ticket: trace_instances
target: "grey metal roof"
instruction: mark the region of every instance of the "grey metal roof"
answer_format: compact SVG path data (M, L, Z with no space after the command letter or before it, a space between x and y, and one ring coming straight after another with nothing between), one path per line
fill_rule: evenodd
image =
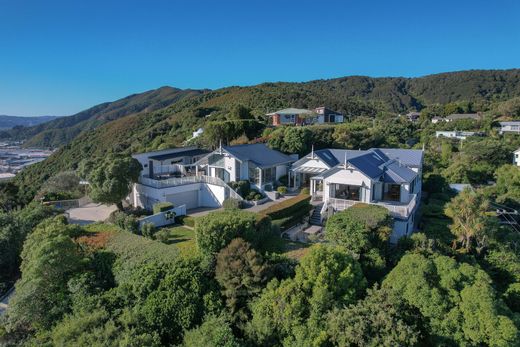
M383 181L389 183L403 183L410 182L417 176L416 172L405 166L399 164L399 163L395 161L388 165L387 165L383 175Z
M257 144L248 144L232 146L225 146L221 148L241 161L251 161L259 167L270 167L283 164L294 162L295 160L289 156L268 147L264 144L259 143Z
M520 121L505 121L504 122L500 122L498 123L502 126L513 125L520 125Z
M315 112L307 109L289 108L286 108L286 109L279 110L271 113L266 114L269 115L273 115L277 114L282 115L294 115L292 114L305 115L303 114L311 115L315 114Z
M159 161L169 160L170 159L186 157L191 156L196 156L206 154L210 152L208 150L200 149L189 149L189 150L163 154L148 157L148 159Z
M398 160L403 164L410 167L422 167L423 159L423 150L410 149L388 148L377 148L382 152L391 159Z
M346 154L348 160L365 154L371 151L375 151L375 150L391 159L399 160L403 165L414 167L421 167L423 159L423 150L390 148L375 148L368 150L356 150L334 149L324 149L315 151L314 154L320 158L327 166L332 167L344 162ZM304 162L302 157L300 161Z

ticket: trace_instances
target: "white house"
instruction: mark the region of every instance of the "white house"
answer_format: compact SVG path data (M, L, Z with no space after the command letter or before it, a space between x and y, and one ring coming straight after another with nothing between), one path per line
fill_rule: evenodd
M289 167L296 159L275 150L271 149L264 144L259 143L257 144L247 144L232 146L222 146L204 157L196 163L198 172L204 172L204 174L212 177L216 177L227 183L232 181L249 180L252 186L260 190L271 190L273 184L281 177L287 175Z
M290 172L290 181L293 186L309 185L311 194L314 200L324 200L320 211L321 217L325 218L331 214L348 208L357 203L375 204L387 208L394 219L394 228L391 238L391 242L396 242L400 237L411 234L414 229L415 217L420 198L422 185L421 181L423 154L422 150L390 149L377 148L364 151L333 149L326 149L315 151L294 163Z
M482 136L483 134L479 132L461 131L436 131L436 138L443 137L456 139L460 140L464 140L468 137L473 136Z
M519 134L520 132L520 121L505 121L503 122L499 122L500 128L500 134L509 133L514 133Z
M253 186L260 190L268 190L273 183L282 176L286 175L293 158L271 149L263 144L246 144L248 145L228 146L220 147L216 150L211 152L194 147L186 147L132 155L144 166L138 181L134 186L129 198L132 205L150 209L156 202L167 201L177 206L184 205L189 209L204 207L213 208L221 207L224 200L230 197L242 199L227 183L240 180L249 180Z
M513 152L513 164L517 166L520 166L520 148L518 149L517 150Z

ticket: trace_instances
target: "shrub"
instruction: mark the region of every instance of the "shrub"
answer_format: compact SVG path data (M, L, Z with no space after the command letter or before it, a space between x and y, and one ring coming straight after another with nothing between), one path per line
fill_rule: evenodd
M261 200L263 197L261 193L256 193L254 196L254 200L257 201Z
M195 227L196 218L191 216L187 216L186 215L182 216L176 216L176 222L179 224L184 225L190 227Z
M141 228L141 234L146 237L151 238L153 239L156 232L157 232L157 228L155 227L154 223L148 222L146 223L144 223Z
M309 188L305 187L301 189L300 194L303 195L310 195L310 191Z
M251 189L250 186L250 182L247 180L239 180L241 181L231 182L230 181L229 186L239 194L240 196L245 197L248 195Z
M277 188L277 192L281 194L282 194L282 195L287 193L287 187L285 186L280 186Z
M241 237L247 241L254 243L260 243L259 232L257 231L258 215L254 213L244 211L228 210L213 212L205 216L198 218L195 228L197 244L201 253L207 256L212 256L218 252L228 244L233 238ZM264 225L265 221L260 225Z
M109 220L120 228L129 232L136 234L139 232L139 225L137 220L134 216L130 215L128 215L124 212L116 211L111 215Z
M167 243L168 239L169 241L170 234L169 230L165 229L162 229L157 232L156 232L154 236L155 240L159 241L163 243Z
M234 198L228 198L223 201L223 208L226 209L241 209L242 207L242 201L239 200Z
M288 217L292 217L296 213L304 209L306 213L310 211L310 196L306 195L299 195L274 205L262 211L262 213L269 216L274 220Z
M174 208L174 205L170 202L159 202L153 205L153 213L156 214L160 213L161 212L167 211Z

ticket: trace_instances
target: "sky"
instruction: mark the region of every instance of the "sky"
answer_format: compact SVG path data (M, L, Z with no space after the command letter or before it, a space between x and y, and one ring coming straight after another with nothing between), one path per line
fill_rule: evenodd
M245 1L209 0L204 1L150 0L101 1L95 0L0 0L0 114L25 116L48 115L71 115L94 105L166 85L181 88L217 88L235 85L245 86L271 81L304 81L353 75L413 77L442 72L475 69L497 69L520 68L520 0L480 1L453 0L377 1L360 0L328 1L251 0Z

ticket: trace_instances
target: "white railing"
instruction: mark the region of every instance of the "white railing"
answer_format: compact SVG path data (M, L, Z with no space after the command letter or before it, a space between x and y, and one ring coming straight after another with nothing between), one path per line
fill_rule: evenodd
M413 193L412 197L408 203L388 202L381 201L379 202L371 202L370 204L378 205L384 207L389 210L392 217L403 218L408 218L413 211L416 206L417 202L417 195ZM330 206L336 211L341 211L351 207L358 203L362 203L361 201L345 200L343 199L329 198L322 209L322 216L326 210L326 206Z
M225 196L240 200L244 200L241 196L222 180L219 178L210 176L202 175L197 176L190 176L175 178L171 178L163 180L159 180L151 179L147 177L139 177L139 183L148 186L158 189L190 184L201 183L211 184L224 187L225 189Z

